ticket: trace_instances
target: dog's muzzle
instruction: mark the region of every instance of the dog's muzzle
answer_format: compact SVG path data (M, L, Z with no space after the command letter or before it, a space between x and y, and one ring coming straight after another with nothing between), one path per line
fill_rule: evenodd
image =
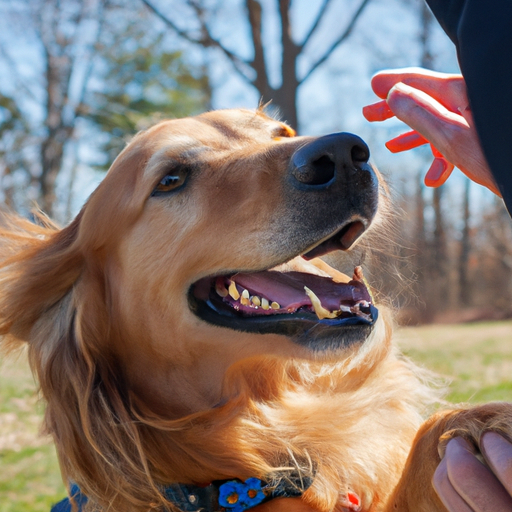
M253 270L235 267L231 272L206 277L194 283L189 295L190 308L201 318L215 325L246 332L283 334L315 350L336 349L365 341L379 316L359 267L354 272L354 276L343 281L335 281L328 272L323 274L313 265L308 267L307 260L338 250L347 251L369 227L377 211L379 183L376 174L369 163L369 149L362 139L350 133L335 133L323 137L308 139L290 157L283 176L282 214L275 218L274 237L270 244L276 255L277 267Z

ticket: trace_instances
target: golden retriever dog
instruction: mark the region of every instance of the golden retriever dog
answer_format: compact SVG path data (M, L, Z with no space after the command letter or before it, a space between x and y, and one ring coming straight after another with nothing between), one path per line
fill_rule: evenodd
M439 459L438 447L455 431L476 439L486 425L510 414L501 407L441 413L428 421L414 440L434 395L412 364L400 356L392 343L392 326L386 309L376 307L360 268L346 276L319 259L330 251L347 251L366 230L379 230L383 181L368 163L368 146L356 136L342 132L321 137L297 137L287 125L266 116L262 111L226 110L159 124L137 135L119 156L75 220L61 231L45 220L35 224L4 214L1 238L0 332L7 350L28 343L29 359L46 403L45 428L54 437L64 481L69 483L74 510L126 512L158 510L254 512L429 511L444 510L430 483Z

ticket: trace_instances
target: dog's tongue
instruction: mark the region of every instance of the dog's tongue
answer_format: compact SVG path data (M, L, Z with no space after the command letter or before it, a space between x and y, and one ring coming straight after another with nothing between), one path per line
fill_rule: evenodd
M363 282L356 278L347 283L337 283L330 278L302 272L291 272L263 271L263 272L247 274L240 273L233 276L232 280L242 287L249 290L252 294L266 297L280 304L281 308L297 309L302 306L311 305L311 301L305 291L305 287L313 291L320 300L323 307L331 311L339 310L341 305L352 306L360 301L372 302L370 296Z

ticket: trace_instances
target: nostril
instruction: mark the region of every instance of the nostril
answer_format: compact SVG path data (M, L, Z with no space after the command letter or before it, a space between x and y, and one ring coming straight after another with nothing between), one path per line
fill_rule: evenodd
M351 156L353 164L364 164L368 162L369 158L369 150L367 146L357 144L352 147L351 152Z
M315 171L313 174L313 178L310 184L315 185L319 185L328 183L335 175L335 164L329 156L325 155L312 162L312 166Z
M297 181L305 185L311 186L318 185L323 185L329 183L335 175L336 168L335 163L328 155L323 155L317 158L309 160L298 166L294 166L292 170L292 174Z

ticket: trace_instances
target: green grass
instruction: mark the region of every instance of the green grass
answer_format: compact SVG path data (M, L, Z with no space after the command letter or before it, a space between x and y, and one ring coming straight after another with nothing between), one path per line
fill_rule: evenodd
M29 370L25 355L21 354L18 358L0 359L0 512L49 512L51 506L66 494L60 475L54 447L49 438L40 433L43 407L38 401L35 384Z
M397 334L398 343L406 354L419 364L433 370L451 381L447 398L451 402L456 403L460 402L481 403L494 400L512 401L512 321L496 322L442 326L438 325L413 328L402 328Z
M24 353L16 359L0 359L0 512L49 512L51 505L64 497L65 491L60 476L54 448L49 439L40 433L42 411ZM451 380L448 400L455 403L462 402L480 403L495 400L512 401L512 321L502 322L444 326L440 325L400 329L396 335L398 343L406 354L418 363Z

